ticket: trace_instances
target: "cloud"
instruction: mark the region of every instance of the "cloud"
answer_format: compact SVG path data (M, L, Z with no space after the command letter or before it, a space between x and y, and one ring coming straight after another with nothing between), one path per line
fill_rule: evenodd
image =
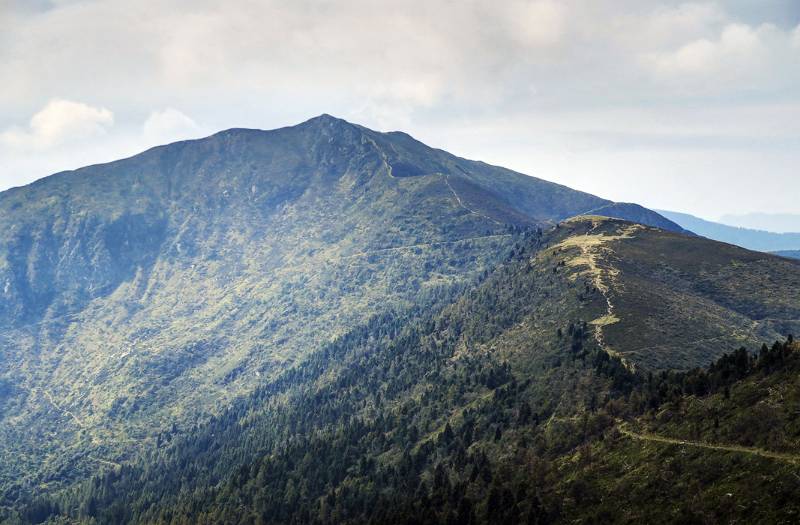
M786 69L787 31L760 22L747 22L726 11L730 3L706 1L682 2L674 0L532 0L433 2L418 0L390 3L361 0L274 2L236 0L223 4L207 0L195 1L190 10L179 0L142 0L133 4L120 0L67 2L37 13L25 12L0 35L0 72L7 101L0 100L0 116L19 110L9 101L51 98L50 86L58 85L67 93L86 98L99 93L105 102L124 109L136 103L136 111L176 104L197 115L196 107L212 99L211 107L267 100L286 107L314 104L325 99L350 107L381 106L384 112L409 115L431 109L453 113L468 108L559 104L570 106L600 103L609 97L664 98L675 95L675 85L651 81L712 71L722 62L730 69L739 65L738 55L749 53L757 64L759 54L782 53L784 59L765 61L772 67ZM777 75L766 74L759 82L767 91ZM770 33L782 34L784 43L773 48Z
M165 108L167 109L152 112L143 125L143 134L145 141L149 144L160 144L193 137L201 133L201 129L195 121L183 113L173 108Z
M537 48L551 46L560 42L566 30L567 10L564 3L560 3L553 0L540 0L536 1L517 1L509 2L505 13L508 18L508 25L510 36L527 47Z
M722 80L751 78L790 65L792 61L792 41L794 37L791 32L784 31L771 24L763 24L757 27L738 23L732 23L725 26L716 39L701 38L687 43L674 50L651 54L647 58L650 66L654 72L664 77L706 78L723 75ZM768 85L775 80L767 74L758 78L760 85Z
M762 44L760 38L755 30L747 25L737 24L732 24L725 27L717 41L702 39L691 42L672 52L663 53L655 57L655 66L659 72L667 74L713 74L719 69L734 63L738 65L751 62L757 53Z
M65 143L103 134L114 124L114 115L110 110L103 108L97 108L83 103L60 99L53 99L32 117L26 128L13 127L0 134L0 143L10 148L26 150L45 150Z

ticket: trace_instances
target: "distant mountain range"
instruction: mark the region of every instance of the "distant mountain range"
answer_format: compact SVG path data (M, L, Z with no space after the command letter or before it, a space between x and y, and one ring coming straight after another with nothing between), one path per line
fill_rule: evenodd
M785 257L800 259L800 250L787 250L785 251L779 251L773 252L774 254Z
M779 233L750 229L708 221L688 214L662 210L658 210L659 213L683 227L699 235L715 240L732 244L759 251L772 252L791 250L800 250L800 233Z
M721 217L719 222L733 226L759 230L771 231L781 233L787 233L800 232L800 214L776 213L749 213L745 214L728 214Z
M800 349L786 334L800 332L800 262L698 237L671 219L636 204L619 203L432 148L401 132L380 133L325 114L295 126L270 131L233 129L203 139L167 145L115 162L58 174L0 194L0 523L241 523L386 524L429 523L790 522L800 509L793 492L797 401L793 385ZM725 493L742 495L735 506Z

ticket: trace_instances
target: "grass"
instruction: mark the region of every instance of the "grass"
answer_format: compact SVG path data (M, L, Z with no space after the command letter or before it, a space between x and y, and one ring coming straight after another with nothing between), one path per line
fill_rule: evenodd
M706 239L686 236L644 227L632 231L629 224L617 220L588 217L565 222L562 226L564 239L550 250L564 250L564 259L573 279L589 279L609 300L611 311L592 319L603 331L604 342L628 360L644 368L689 368L706 365L719 356L720 349L731 351L741 346L754 347L766 340L775 340L789 333L800 333L800 265L789 260L741 249Z

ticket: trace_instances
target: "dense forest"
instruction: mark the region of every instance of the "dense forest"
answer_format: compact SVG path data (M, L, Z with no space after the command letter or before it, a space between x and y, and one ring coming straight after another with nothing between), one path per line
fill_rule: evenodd
M651 522L723 523L735 518L755 522L787 522L800 511L792 452L800 450L798 379L800 352L792 337L752 353L743 348L725 354L708 367L682 372L640 372L599 346L592 325L572 314L591 311L603 296L590 282L565 278L563 266L532 265L531 258L544 242L541 231L522 231L507 261L472 287L446 287L431 295L424 307L378 315L260 387L219 416L184 432L161 432L155 446L130 463L113 467L79 484L28 500L22 491L4 496L22 511L7 511L8 523L404 523L454 523Z

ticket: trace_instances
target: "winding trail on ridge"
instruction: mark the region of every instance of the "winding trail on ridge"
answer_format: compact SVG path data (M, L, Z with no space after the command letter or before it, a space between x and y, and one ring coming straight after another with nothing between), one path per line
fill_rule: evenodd
M612 287L616 282L616 277L618 270L609 265L601 266L599 260L602 250L611 250L605 245L610 242L630 238L643 226L634 224L627 226L618 231L618 235L609 235L602 233L593 233L602 222L594 222L592 229L584 235L571 236L554 247L560 249L576 248L580 251L580 255L567 260L568 266L587 268L581 272L590 277L594 286L602 295L606 303L606 311L605 315L590 322L594 327L594 338L599 347L609 354L620 359L625 366L632 370L634 365L607 344L604 337L603 327L620 321L615 314L615 308L611 299Z
M443 173L445 183L448 187L452 193L458 205L462 208L470 213L493 222L499 225L503 223L489 216L476 211L466 206L458 194L452 186L449 181L449 176L444 174Z
M673 445L688 446L720 451L742 453L789 462L795 464L800 464L800 455L775 452L753 447L749 447L734 445L715 444L702 442L665 437L647 433L637 433L632 431L627 428L627 424L619 421L617 427L622 434L632 439Z

